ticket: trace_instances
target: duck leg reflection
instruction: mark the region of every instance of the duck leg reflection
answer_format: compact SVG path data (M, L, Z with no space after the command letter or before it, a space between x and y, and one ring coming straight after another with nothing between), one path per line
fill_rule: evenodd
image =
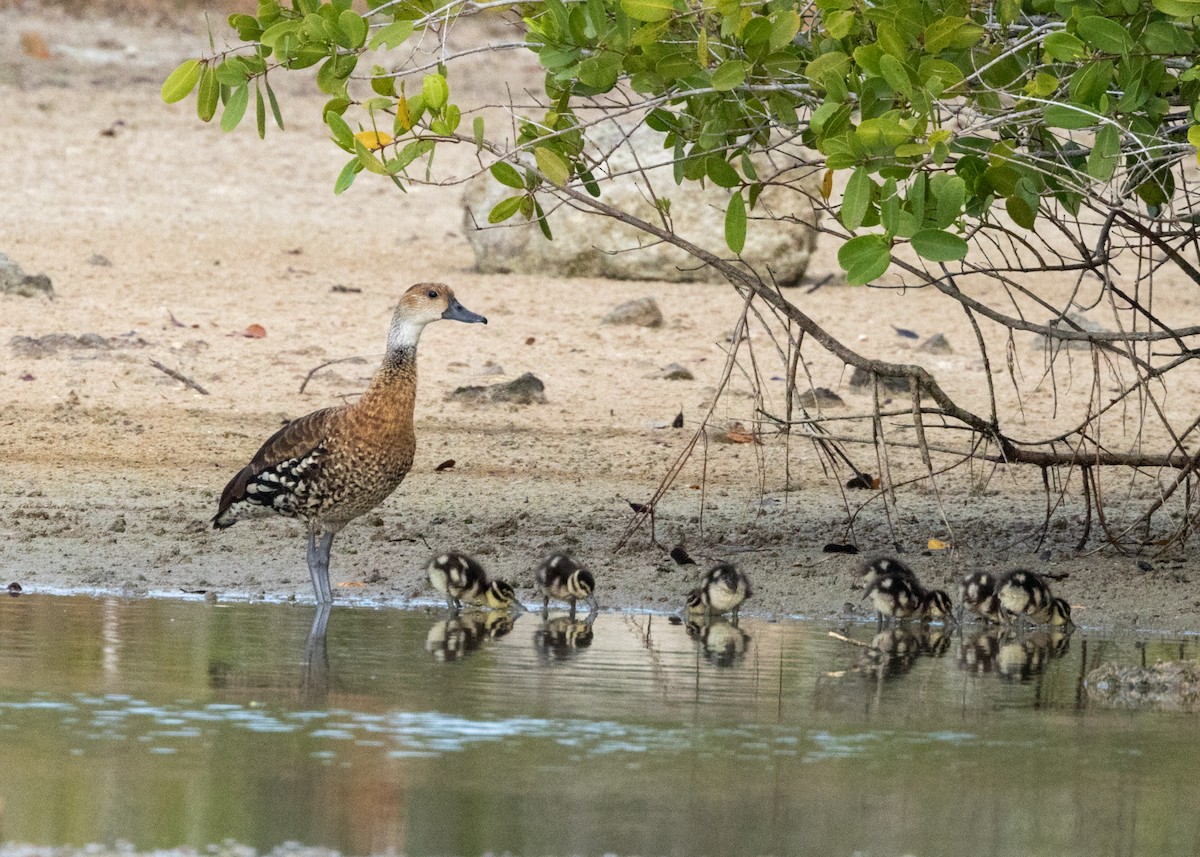
M326 632L332 605L328 603L318 603L305 645L304 666L301 695L305 701L323 704L327 694L329 666Z

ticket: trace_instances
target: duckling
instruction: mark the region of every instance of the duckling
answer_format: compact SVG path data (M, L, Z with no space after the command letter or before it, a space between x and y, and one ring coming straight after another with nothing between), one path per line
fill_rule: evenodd
M870 597L877 611L879 627L883 626L885 616L892 620L919 619L923 621L952 618L952 606L948 594L941 590L926 590L908 568L882 573L868 586L862 598Z
M904 563L892 557L878 557L864 563L853 570L855 579L851 584L851 589L864 589L869 587L880 577L884 575L899 575L913 581L917 580L915 573Z
M389 329L386 355L365 393L353 403L322 409L291 421L265 441L253 458L225 487L212 523L215 529L225 529L250 512L269 512L304 520L308 533L307 563L317 603L331 603L333 599L328 575L332 540L349 522L380 504L398 487L411 468L416 444L413 417L417 375L416 354L418 340L425 326L440 319L486 324L486 318L463 308L448 285L422 282L409 288L399 301Z
M753 593L747 576L731 563L723 562L712 567L700 581L700 585L687 595L686 612L692 614L720 615L730 612L735 623L741 606Z
M589 610L594 614L598 609L598 604L594 594L595 582L593 575L571 557L563 553L555 553L542 562L535 571L536 582L543 592L543 613L547 612L550 599L562 600L569 603L571 616L573 617L577 600L584 600L589 606Z
M433 557L427 565L427 575L434 588L445 596L448 608L454 613L459 612L463 601L478 606L485 606L498 610L506 610L513 607L523 609L512 586L500 579L490 580L482 566L468 555L456 552L449 552Z
M997 596L1003 608L1022 622L1027 620L1039 625L1066 626L1072 625L1070 605L1063 599L1054 597L1044 578L1036 573L1019 569L1008 573L998 584Z
M985 571L972 573L965 576L960 584L959 593L960 601L959 620L961 622L964 611L968 609L976 616L988 622L1000 624L1006 621L997 593L997 587L1000 580L997 576Z

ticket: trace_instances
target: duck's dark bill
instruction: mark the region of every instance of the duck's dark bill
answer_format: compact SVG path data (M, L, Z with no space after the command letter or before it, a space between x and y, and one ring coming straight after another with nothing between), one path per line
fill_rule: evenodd
M453 320L470 323L487 323L487 319L483 316L472 312L463 307L457 299L452 298L447 309L441 314L443 319Z

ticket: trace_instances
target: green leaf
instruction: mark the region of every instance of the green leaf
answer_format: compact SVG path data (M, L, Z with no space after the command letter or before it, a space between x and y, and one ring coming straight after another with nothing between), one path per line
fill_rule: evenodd
M944 262L961 260L966 257L969 248L967 242L958 235L939 229L921 229L912 236L911 245L915 252L924 259L935 262Z
M728 247L734 254L740 254L744 248L746 236L747 222L745 202L740 191L731 196L726 212L725 223L725 236Z
M557 186L564 186L570 178L570 170L568 165L558 153L545 146L537 146L533 152L539 169L547 179Z
M1028 201L1019 196L1009 196L1005 202L1005 209L1011 219L1020 226L1028 230L1033 228L1035 224L1037 211Z
M580 82L601 92L607 92L615 86L619 76L622 58L619 54L611 52L603 52L585 60L579 64L577 75Z
M277 100L273 90L266 75L263 75L263 80L267 93L268 100L275 123L280 130L284 130L284 124Z
M673 0L621 0L620 5L625 14L636 21L651 22L651 23L665 20L676 12Z
M266 127L266 112L264 99L260 87L256 84L256 129L260 139L265 139Z
M376 32L370 43L370 48L374 50L382 46L392 50L404 42L412 35L414 28L412 21L402 20L385 26Z
M959 17L945 17L933 22L925 29L924 36L925 51L931 55L936 55L945 50L964 50L973 46L981 39L985 31L983 27L965 18Z
M867 211L870 205L874 184L865 168L860 166L852 174L846 185L839 215L843 224L851 231L857 230L862 224Z
M336 141L343 148L349 150L354 148L354 136L353 132L342 116L331 110L325 113L325 121Z
M335 195L339 195L352 185L357 174L361 171L362 166L356 157L346 164L335 181L334 191Z
M490 171L492 175L497 181L506 186L516 189L524 189L525 185L518 171L511 165L505 162L497 162L491 166Z
M1050 59L1062 62L1073 62L1082 58L1086 52L1083 42L1074 35L1064 32L1056 32L1047 35L1043 42L1043 48Z
M1044 122L1047 127L1075 130L1089 127L1095 125L1098 121L1093 111L1087 110L1080 106L1064 105L1048 105L1044 112Z
M880 117L865 120L857 127L854 137L870 150L891 152L899 145L910 141L912 136L911 132L894 119Z
M889 55L885 54L880 57L879 66L882 77L893 90L902 94L911 100L913 92L911 80L904 63Z
M852 238L845 242L838 251L838 262L847 273L847 282L852 285L864 285L877 279L885 273L890 263L890 243L884 236L872 234Z
M388 170L381 160L372 153L359 139L354 138L354 149L358 160L364 168L373 173L381 175L388 175Z
M490 212L487 219L490 224L497 224L509 219L520 209L521 205L525 198L524 194L506 198L500 201Z
M226 86L234 87L246 84L248 77L247 68L244 62L237 58L230 58L216 67L216 74L218 82Z
M1079 20L1076 31L1086 42L1102 52L1117 54L1127 54L1133 46L1133 40L1127 28L1116 21L1097 15L1090 15Z
M741 178L734 167L720 154L711 154L705 160L706 174L717 185L724 188L732 188L740 186Z
M1152 5L1158 10L1175 17L1188 18L1200 16L1200 0L1152 0Z
M770 17L771 23L771 31L769 43L770 50L778 51L790 45L793 39L799 32L801 21L799 14L792 8L774 12Z
M440 110L446 104L448 97L448 88L445 78L440 74L435 73L426 75L422 82L422 93L425 105L432 111Z
M240 122L243 117L249 101L248 86L242 86L233 90L226 102L220 125L222 130L228 132L233 130Z
M473 132L473 137L475 142L477 154L482 152L485 139L485 122L483 116L476 116L473 120L472 124Z
M537 221L543 235L548 241L553 239L552 233L545 213L538 201L534 198L534 209Z
M1087 173L1094 179L1101 182L1108 182L1112 177L1119 160L1121 145L1120 133L1117 127L1111 124L1107 124L1096 133L1092 150L1087 159Z
M741 85L745 81L747 68L745 63L740 60L730 60L723 63L714 70L711 76L712 87L718 91L730 91Z
M200 77L197 101L197 114L201 121L208 122L214 117L219 100L220 85L217 81L215 71L211 68L206 68Z
M348 9L340 14L338 18L338 28L347 35L350 43L347 47L351 49L358 49L365 44L368 31L368 24L361 16Z
M161 90L161 97L165 103L175 103L188 96L200 81L201 73L201 64L199 60L192 59L184 62L170 73L164 81Z
M1193 125L1188 128L1187 137L1188 143L1194 147L1200 149L1200 125Z

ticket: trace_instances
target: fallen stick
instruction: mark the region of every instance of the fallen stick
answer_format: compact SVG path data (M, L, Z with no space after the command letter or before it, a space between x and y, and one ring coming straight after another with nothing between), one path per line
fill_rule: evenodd
M879 651L873 646L850 638L835 631L828 631L828 636L841 641L863 648L874 651Z
M183 383L203 395L209 395L208 391L191 378L179 372L168 367L154 359L150 359L150 364L172 378Z

